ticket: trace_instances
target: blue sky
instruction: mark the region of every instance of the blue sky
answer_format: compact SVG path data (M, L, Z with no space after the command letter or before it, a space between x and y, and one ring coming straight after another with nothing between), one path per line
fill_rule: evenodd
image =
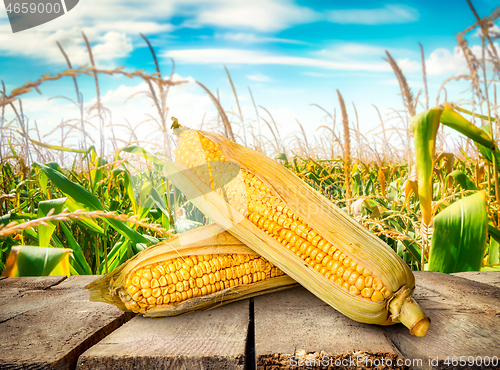
M267 108L273 115L283 135L296 133L299 129L296 119L303 124L308 136L312 140L317 128L325 122L323 112L309 104L317 104L332 112L338 109L336 89L340 90L348 106L351 121L355 120L352 102L356 103L361 130L366 133L380 122L372 103L380 109L385 119L392 109L402 109L397 82L388 64L382 58L388 49L404 72L414 93L423 88L419 41L425 49L431 107L436 103L436 95L440 85L448 77L467 72L466 64L456 46L455 34L474 23L475 19L466 1L360 1L226 0L116 1L81 0L74 9L60 18L32 29L12 34L3 2L0 6L0 79L5 82L8 92L27 81L37 79L45 73L55 73L67 68L55 42L61 43L75 66L89 62L80 31L84 31L90 39L98 66L106 69L124 65L127 70L143 69L153 74L154 65L149 51L138 33L143 32L155 47L164 76L170 74L172 57L176 62L176 78L191 81L187 84L171 88L168 104L171 113L187 126L198 127L205 114L205 123L216 118L216 111L205 94L193 81L198 80L214 92L218 89L225 110L236 109L235 101L224 69L224 64L231 73L248 125L257 118L247 89L251 89L257 105ZM75 98L74 88L70 79L42 84L42 96L32 92L23 98L25 114L31 121L36 120L42 133L48 133L62 121L78 117L76 109L66 100L49 98L60 95ZM142 80L101 76L100 85L105 104L113 113L112 122L120 126L126 117L133 125L155 113L150 101L140 96L127 100L131 95L146 89ZM95 94L92 78L80 78L81 87L87 106L92 105ZM497 5L496 1L474 0L474 5L480 16L488 16ZM457 84L455 89L448 88L448 100L459 99L464 86ZM155 135L155 124L142 125L142 135ZM467 38L471 46L480 45L480 38L473 31ZM269 131L262 125L262 133L270 137ZM266 113L260 108L258 113L266 119ZM57 142L55 138L47 137L46 141Z

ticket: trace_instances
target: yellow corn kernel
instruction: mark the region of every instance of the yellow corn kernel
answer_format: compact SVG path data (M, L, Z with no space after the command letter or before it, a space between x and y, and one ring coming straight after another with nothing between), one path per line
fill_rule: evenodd
M150 280L149 280L145 278L141 278L140 281L140 285L142 289L150 288Z
M376 290L377 291L374 291L372 296L371 298L373 302L380 302L384 300L384 296L383 295L380 291Z

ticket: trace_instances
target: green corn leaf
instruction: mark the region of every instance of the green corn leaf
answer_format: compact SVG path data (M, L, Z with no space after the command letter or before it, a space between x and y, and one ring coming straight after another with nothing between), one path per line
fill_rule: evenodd
M121 249L120 249L116 259L113 262L109 263L108 270L108 271L112 271L123 263L128 259L127 248L123 248ZM104 269L99 272L99 274L103 274L105 271Z
M132 153L143 157L148 160L156 164L163 166L163 162L160 158L155 155L151 153L150 153L143 148L137 145L131 145L121 150L128 153Z
M38 218L46 217L51 209L54 209L54 214L59 214L63 209L64 204L67 198L60 198L56 199L48 200L40 202L38 206ZM52 223L52 222L47 222L47 226L41 224L38 228L39 246L44 248L48 247L51 239L52 234L56 227L57 221Z
M493 157L496 157L497 163L500 167L500 159L496 150L497 149L493 150L485 146L478 143L476 143L478 149L483 156L489 163L493 163ZM481 126L481 129L485 131L489 136L490 132L490 129L488 124L484 124L486 125Z
M481 268L481 271L500 271L500 266L486 266Z
M499 243L493 238L491 238L490 243L489 249L488 264L495 265L493 264L498 264L500 263L499 252Z
M139 219L146 217L150 210L156 206L164 213L168 214L168 212L162 198L156 189L148 182L143 184L140 195L140 214Z
M447 105L442 110L441 118L441 122L445 125L452 128L478 143L490 149L494 149L496 147L495 143L491 137L489 133L477 127Z
M495 118L491 118L487 116L477 114L458 106L454 106L454 109L458 111L472 116L474 113L474 116L485 121L489 121L491 119L492 122L495 121Z
M73 255L70 255L70 261L69 259L70 269L71 275L85 275L85 272L81 266L77 263L73 257ZM52 235L52 239L54 242L57 248L64 248L63 242L60 240L56 234Z
M48 193L48 178L43 171L38 171L37 176L38 181L40 186L40 189L45 196L47 197Z
M47 162L49 163L45 163L45 165L63 174L63 172L61 168L57 162ZM39 166L38 163L34 163L34 166L37 167Z
M352 194L355 195L359 195L359 189L360 189L362 185L362 181L361 176L359 172L354 172L352 176L353 183L352 186Z
M17 153L12 144L10 140L8 139L10 138L7 138L7 142L8 142L10 148L14 158L15 156L16 158L18 157Z
M421 250L414 242L406 240L403 240L402 242L407 249L412 258L415 262L420 263L421 259Z
M82 225L91 230L95 232L100 234L104 234L104 231L101 226L100 226L92 219L88 217L79 217L79 219L75 220L78 224ZM78 210L85 209L87 208L84 205L76 203L73 199L69 198L68 198L65 204L65 207L69 209L70 212L74 212Z
M73 251L73 255L74 259L78 264L84 273L89 275L93 273L85 258L82 250L80 246L75 239L72 232L69 228L65 223L66 222L61 222L61 228L66 237L66 239L69 245L68 245Z
M156 211L160 211L161 213L167 217L169 217L169 212L166 208L166 204L163 199L158 192L154 188L154 192L151 193L149 197L157 208ZM155 209L151 209L152 212Z
M34 242L35 241L38 242L38 233L33 229L26 229L22 231L25 232L23 233L32 238Z
M490 243L489 258L488 263L491 264L496 264L500 263L500 253L499 249L500 241L500 230L497 229L493 224L489 223L488 228L488 233L490 237Z
M153 189L152 185L147 181L146 181L142 183L142 184L139 196L139 219L142 219L147 215L154 204L152 200L151 200L149 196L151 193Z
M461 171L459 170L455 170L449 174L446 178L446 186L447 184L450 176L454 178L460 185L464 190L478 190L476 186L473 181L472 181Z
M147 245L151 245L148 239L144 237L145 236L132 229L125 224L123 222L112 219L105 219L106 222L117 231L135 243L146 243Z
M61 146L56 145L52 145L40 142L27 137L28 140L34 144L41 147L52 150L68 152L77 153L86 153L86 150L69 148ZM17 132L23 136L25 136L19 131Z
M285 165L288 165L288 159L286 154L284 153L278 153L275 157L275 159L283 160L285 161Z
M92 169L90 172L92 180L93 178L92 193L96 193L100 182L102 179L102 170L101 166L104 164L99 156L96 161L95 165L97 169Z
M146 249L146 245L142 243L133 243L131 246L135 254L139 253Z
M37 164L45 173L56 187L75 202L75 203L83 205L85 209L92 211L97 210L106 211L106 210L97 197L81 185L72 182L65 176L61 172L57 171L50 167L41 164ZM141 234L132 229L122 222L112 219L105 219L106 222L117 231L131 240L136 243L145 243L149 244L148 239L144 238Z
M450 273L466 271L479 271L481 266L484 249L486 241L488 224L488 217L486 207L486 195L484 190L460 200L448 207L434 218L434 232L432 238L428 271L437 271L446 273Z
M479 144L476 143L477 146L481 154L491 163L492 161L493 153L492 155L492 150L483 145ZM490 134L489 125L485 124L486 125L481 126L481 129L485 131L486 133Z
M434 159L436 135L438 130L442 109L441 107L436 107L411 117L411 125L414 137L416 160L416 166L418 177L418 195L420 202L421 210L424 224L429 225L432 217L432 191L433 159Z
M116 243L108 254L107 258L108 262L108 271L111 271L119 265L120 257L127 254L127 249L130 241L124 238L120 238L120 240ZM104 260L98 268L97 271L98 274L103 274L106 270L106 264Z
M57 188L75 201L75 202L80 204L91 210L99 210L103 211L105 210L98 198L84 187L71 181L61 172L51 167L41 164L37 164L40 168L49 178Z
M8 257L5 270L1 276L48 276L58 265L62 264L61 268L57 270L57 273L64 272L65 275L69 275L69 266L68 257L71 250L69 249L53 248L44 248L32 246L14 246L12 249Z
M489 223L488 226L488 234L492 237L498 242L500 243L500 230L495 227L492 223Z
M134 214L137 214L137 206L134 192L131 180L131 176L129 172L127 171L125 172L124 173L124 185L126 193L130 200L132 205L132 210Z

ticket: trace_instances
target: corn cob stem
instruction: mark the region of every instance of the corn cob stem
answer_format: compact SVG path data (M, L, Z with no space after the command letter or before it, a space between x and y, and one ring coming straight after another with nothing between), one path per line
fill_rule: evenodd
M407 295L401 299L403 303L399 303L397 299L393 299L389 304L391 313L394 315L390 317L390 324L400 322L410 329L410 333L418 337L423 337L426 333L430 324L430 319L426 317L418 303L410 296L411 292L407 292Z

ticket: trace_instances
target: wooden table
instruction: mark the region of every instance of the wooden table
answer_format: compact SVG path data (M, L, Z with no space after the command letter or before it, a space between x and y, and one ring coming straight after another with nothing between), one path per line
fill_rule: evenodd
M430 272L415 272L417 286L413 295L433 321L428 332L424 338L412 337L403 325L384 327L357 323L343 316L301 287L238 302L215 309L171 318L154 320L121 312L113 306L88 301L88 292L82 288L97 276L12 278L0 279L0 369L15 369L260 369L264 370L295 369L500 369L500 363L495 366L452 366L452 362L472 356L477 360L497 357L500 362L500 272L474 272L449 275Z

